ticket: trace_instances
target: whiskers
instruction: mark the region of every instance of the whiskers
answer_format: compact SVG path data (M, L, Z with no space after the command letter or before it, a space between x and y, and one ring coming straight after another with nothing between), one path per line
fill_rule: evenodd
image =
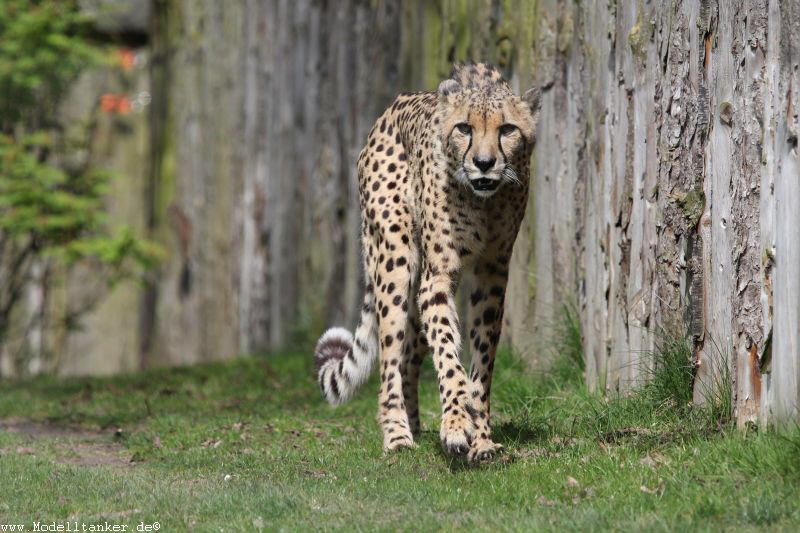
M465 188L470 188L469 181L469 177L467 171L461 166L459 166L454 175L458 184Z
M518 186L522 186L523 184L514 168L510 165L505 165L501 173L501 178L514 184Z
M476 182L485 181L493 181L497 180L497 186L507 182L515 187L521 188L525 185L515 169L511 165L507 164L500 170L499 174L491 174L487 175L476 173L472 173L460 165L453 173L452 176L458 185L466 190L476 192ZM476 194L487 197L492 195L496 191L496 187L490 189L481 188ZM485 183L480 186L485 188Z

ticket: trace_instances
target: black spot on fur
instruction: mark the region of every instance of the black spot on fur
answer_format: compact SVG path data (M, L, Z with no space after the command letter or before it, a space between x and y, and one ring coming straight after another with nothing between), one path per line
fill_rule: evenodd
M446 293L442 292L437 292L431 299L431 303L434 305L442 305L446 304L448 300L447 295Z
M474 291L471 296L470 298L471 300L471 304L474 306L478 304L484 298L484 294L482 290L478 289L478 290Z

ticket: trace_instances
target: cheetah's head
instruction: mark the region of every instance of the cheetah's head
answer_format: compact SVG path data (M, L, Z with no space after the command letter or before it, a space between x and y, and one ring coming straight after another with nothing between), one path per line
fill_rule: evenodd
M521 179L527 179L530 154L535 140L535 129L540 103L540 92L538 87L531 88L521 97L514 94L508 85L494 68L479 64L458 67L454 70L453 77L442 82L438 89L438 117L443 150L457 180L468 187L478 196L486 198L491 196L505 183L519 183Z

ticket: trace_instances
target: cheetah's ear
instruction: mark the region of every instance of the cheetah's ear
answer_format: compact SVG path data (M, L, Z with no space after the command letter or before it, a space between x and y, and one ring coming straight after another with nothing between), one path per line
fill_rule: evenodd
M541 89L537 86L533 86L525 92L522 98L524 102L528 105L532 116L536 119L541 105Z
M448 98L447 97L451 94L461 91L461 86L456 80L452 79L446 79L439 84L437 91L439 98L443 100Z

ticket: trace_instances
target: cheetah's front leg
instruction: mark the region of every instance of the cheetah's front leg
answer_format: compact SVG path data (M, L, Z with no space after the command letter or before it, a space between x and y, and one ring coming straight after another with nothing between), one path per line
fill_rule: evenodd
M470 449L469 456L471 460L476 459L480 460L489 458L502 448L501 444L494 443L490 437L490 397L492 377L497 347L501 333L507 276L507 267L503 264L486 263L478 263L475 268L476 288L470 296L470 319L469 344L471 348L472 356L470 379L472 386L471 399L479 414L476 418L477 436Z
M476 429L473 417L475 411L471 405L466 374L459 360L460 336L456 311L451 290L452 276L444 274L433 274L430 270L426 270L423 275L418 301L422 317L425 335L432 352L434 364L437 371L442 412L440 436L443 447L448 452L455 455L466 455L475 436Z

